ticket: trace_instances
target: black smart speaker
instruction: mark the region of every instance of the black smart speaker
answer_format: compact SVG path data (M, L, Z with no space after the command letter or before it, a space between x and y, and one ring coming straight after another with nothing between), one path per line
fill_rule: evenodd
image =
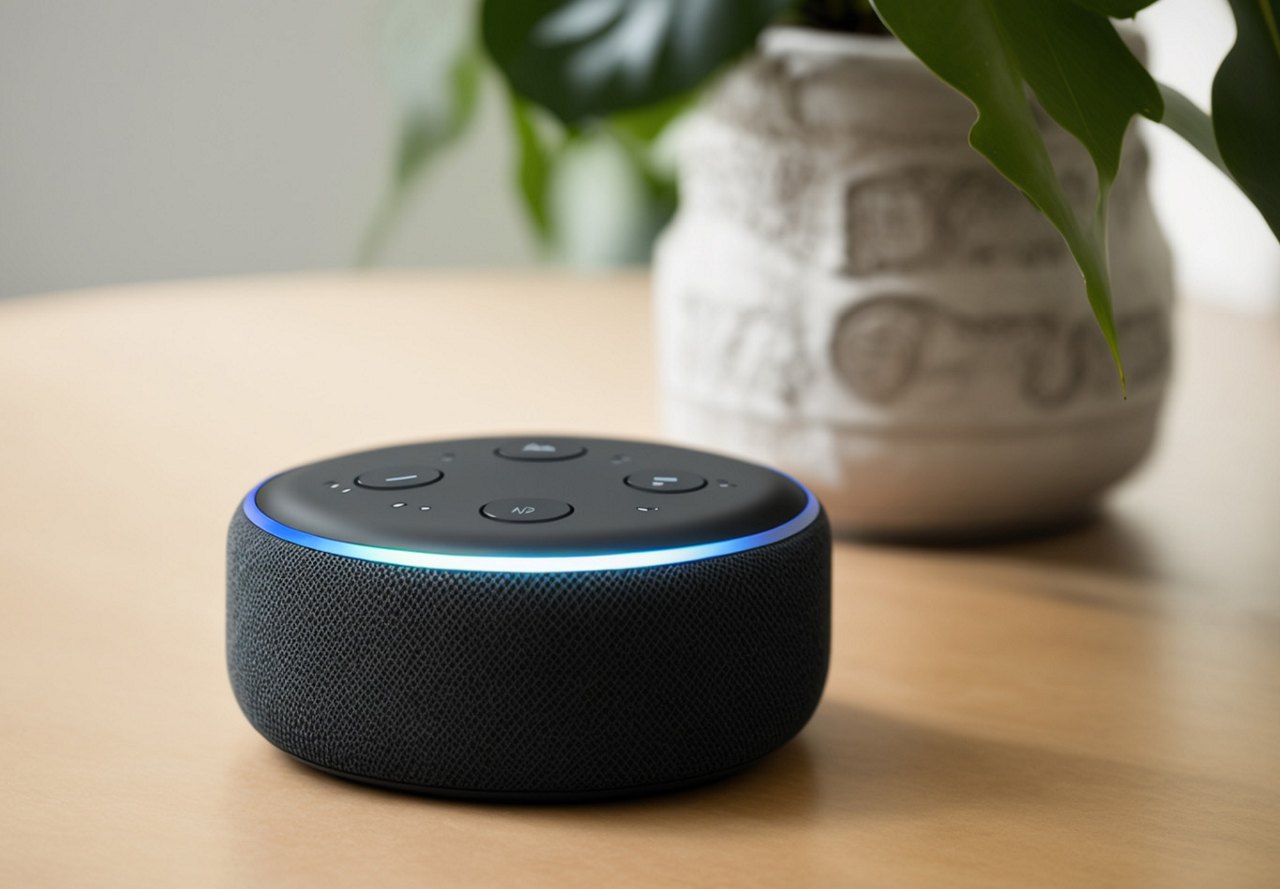
M253 726L279 749L311 766L360 781L435 795L510 800L569 800L637 794L703 782L740 769L781 746L804 726L819 701L827 672L830 628L830 532L820 504L803 486L779 472L722 456L659 444L584 438L514 437L430 442L363 452L318 462L276 475L249 492L231 522L228 545L227 658L234 695Z

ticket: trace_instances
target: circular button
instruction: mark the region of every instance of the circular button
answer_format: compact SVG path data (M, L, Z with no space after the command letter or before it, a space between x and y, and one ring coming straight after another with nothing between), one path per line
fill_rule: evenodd
M527 461L551 461L572 459L586 453L585 447L571 443L540 440L531 440L507 443L496 450L497 455L509 459Z
M496 521L525 523L548 522L566 517L573 512L573 507L569 504L561 501L537 498L511 498L492 501L481 507L481 514Z
M419 466L401 466L367 471L360 474L356 479L356 484L364 488L380 490L392 490L418 487L431 484L443 477L440 471L431 467Z
M707 484L706 479L692 473L676 470L659 469L630 474L625 479L625 483L630 487L642 490L663 493L678 493L698 490Z

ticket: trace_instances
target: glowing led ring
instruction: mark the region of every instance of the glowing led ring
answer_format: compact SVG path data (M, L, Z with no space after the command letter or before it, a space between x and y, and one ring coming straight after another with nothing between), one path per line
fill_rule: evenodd
M555 556L473 555L424 552L340 541L296 529L272 519L260 510L256 502L257 493L267 482L260 483L246 497L242 506L246 517L259 528L276 537L306 548L361 560L428 569L505 573L551 573L597 571L642 568L682 563L729 555L769 545L791 537L811 524L820 511L820 504L809 490L791 478L806 494L806 504L795 517L771 529L753 534L715 542L652 550L586 555Z

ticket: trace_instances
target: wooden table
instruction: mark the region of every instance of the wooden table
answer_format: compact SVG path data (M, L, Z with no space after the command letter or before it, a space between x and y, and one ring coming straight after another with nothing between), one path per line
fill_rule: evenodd
M236 709L223 670L223 551L225 526L242 493L265 473L342 451L417 438L527 428L642 436L657 435L648 309L644 279L517 274L292 277L138 286L0 303L0 454L7 468L0 498L0 881L5 886L501 885L666 886L1280 886L1280 324L1183 305L1179 376L1158 455L1093 527L1036 542L951 550L839 545L835 559L835 638L832 676L819 714L795 743L739 778L682 794L603 806L529 807L456 804L373 790L298 767L257 736Z

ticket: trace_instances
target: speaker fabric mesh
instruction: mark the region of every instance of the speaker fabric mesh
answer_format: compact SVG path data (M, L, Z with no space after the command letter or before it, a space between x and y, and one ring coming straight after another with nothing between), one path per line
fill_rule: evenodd
M803 727L819 701L827 671L830 629L830 534L824 514L795 536L765 547L701 561L627 570L537 574L442 571L357 560L300 547L261 530L237 510L228 539L227 658L234 694L252 725L277 747L308 763L353 776L429 790L513 795L604 792L689 781L747 764L782 745Z

